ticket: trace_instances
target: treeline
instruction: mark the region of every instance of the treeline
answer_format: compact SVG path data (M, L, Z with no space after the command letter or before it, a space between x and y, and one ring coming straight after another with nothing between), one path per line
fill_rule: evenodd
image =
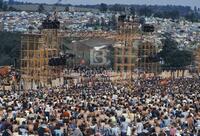
M32 3L32 2L26 2L27 1L23 2L23 1L8 0L8 1L4 2L9 5L27 5L28 4L28 5L39 5L42 4L42 5L50 5L50 4L47 3ZM57 4L55 3L54 5L57 5L57 6L73 6L71 4ZM0 0L0 1L5 1L5 0ZM56 1L55 1L56 2ZM51 5L52 5L52 4Z
M8 2L4 0L0 0L0 11L18 11L16 9L8 5L10 3L11 3L12 0L11 1L9 0Z
M122 5L118 4L112 5L108 5L104 3L103 3L99 5L95 5L95 7L99 9L102 12L126 12L124 13L128 12L135 15L136 14L140 16L144 16L151 17L149 16L164 18L178 19L183 17L184 18L190 21L195 22L200 20L200 13L199 15L200 9L192 10L191 7L187 6L182 6L168 5L164 6L154 5ZM83 6L86 7L88 6Z
M6 11L8 8L7 2L3 1L5 0L0 0L0 11Z
M190 9L192 8L188 6L182 6L168 5L164 6L156 5L126 5L120 4L108 5L104 3L100 3L102 4L94 5L76 5L76 7L91 8L98 9L102 12L115 12L113 13L120 12L125 12L129 11L132 14L136 14L140 16L145 16L150 17L150 16L162 18L168 18L175 19L184 18L187 20L194 22L196 22L200 20L200 9L198 8L197 8L194 10ZM9 0L8 2L3 1L5 0L0 0L0 11L17 11L11 6L7 6L12 4L19 5L31 4L35 5L37 3L18 2L13 0ZM67 6L72 6L69 4L57 4L58 7L58 5ZM49 5L44 3L42 4L38 4L41 5Z
M195 8L195 10L192 10L191 7L187 6L165 5L167 6L155 5L126 5L120 4L108 5L104 3L102 3L98 5L78 5L78 7L90 8L94 8L98 9L102 12L112 12L116 13L119 12L123 13L128 12L131 14L136 14L139 16L145 16L150 17L150 16L162 18L168 18L175 19L184 18L187 20L194 22L196 22L200 20L200 8Z
M200 15L198 11L196 9L195 11L193 10L188 6L176 6L170 5L164 6L160 6L154 5L156 6L142 6L134 7L134 6L131 8L135 8L135 12L139 15L141 16L145 16L149 17L152 16L162 18L169 18L174 19L185 18L185 19L190 21L195 22L199 21L200 17Z
M0 32L0 66L5 65L14 65L15 61L15 60L19 60L20 52L20 45L21 35L20 33L6 32Z
M20 11L22 10L18 10L11 5L49 5L45 3L36 3L26 2L22 2L11 0L6 1L4 0L0 0L0 11Z

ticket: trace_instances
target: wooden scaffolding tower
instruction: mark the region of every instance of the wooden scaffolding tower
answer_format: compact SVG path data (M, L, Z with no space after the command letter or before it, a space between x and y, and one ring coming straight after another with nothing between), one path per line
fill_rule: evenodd
M137 65L137 55L138 49L136 42L137 44L140 40L141 42L141 37L139 33L138 34L139 29L139 25L138 21L130 16L120 16L118 22L118 34L116 37L116 41L117 43L115 47L115 63L114 67L115 71L119 72L123 75L120 76L122 77L126 76L125 78L127 79L128 78L132 78L132 73L136 67ZM127 77L126 75L130 75Z
M199 75L200 71L200 47L196 52L196 63L198 75Z
M27 89L39 87L44 86L51 85L51 81L59 76L59 69L54 67L50 67L48 64L49 60L53 57L58 56L59 50L58 39L58 35L57 28L52 27L52 28L43 28L40 34L29 33L22 35L21 40L21 69L22 83L24 88Z
M195 53L196 60L195 61L195 70L199 77L200 75L200 45L199 47L200 43L200 39L198 40L197 41L198 48L197 51ZM199 37L200 33L199 31L197 32L196 33L196 37Z
M155 45L155 41L154 43L152 39L146 41L142 41L144 42L138 47L138 66L137 66L139 71L141 71L145 73L151 73L155 75L160 74L158 73L162 70L161 69L159 62L157 62L156 57L157 52L158 54L158 49Z

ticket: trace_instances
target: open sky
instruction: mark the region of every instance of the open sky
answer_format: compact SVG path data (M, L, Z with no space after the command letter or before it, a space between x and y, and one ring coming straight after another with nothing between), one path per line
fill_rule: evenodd
M156 5L154 4L161 5L168 5L166 4L174 5L178 5L189 6L193 7L195 6L200 7L200 0L62 0L62 3L68 3L76 5L83 4L91 4L89 5L102 3L113 4L117 3L126 4L139 4ZM35 2L39 3L43 2L41 3L55 3L59 0L17 0L20 1Z

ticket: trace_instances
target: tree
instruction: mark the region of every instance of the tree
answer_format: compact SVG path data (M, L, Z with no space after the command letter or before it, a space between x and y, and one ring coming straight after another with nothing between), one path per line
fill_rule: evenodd
M141 16L145 16L150 17L151 16L153 12L149 7L146 6L142 8L139 10L139 15Z
M144 25L146 21L144 17L140 17L139 19L139 23L143 25Z
M6 11L8 9L8 5L7 4L4 0L0 0L0 11Z
M197 6L194 7L194 12L197 13L198 11Z
M163 67L164 69L179 70L177 69L182 70L183 70L187 67L185 66L189 66L193 60L193 56L192 52L191 52L187 50L181 50L176 46L178 45L177 42L174 41L171 37L167 37L166 39L162 41L164 46L163 47L162 51L159 54L159 55L162 59L164 62Z
M69 6L65 7L65 12L69 12L70 10Z
M105 12L109 9L108 8L107 4L103 3L101 3L99 9L101 12Z
M110 7L111 12L112 11L117 12L124 12L125 11L125 7L119 4L116 4Z
M154 17L163 18L163 13L159 12L155 12L157 13L154 13Z
M185 50L177 50L169 54L172 56L169 57L169 61L172 68L173 67L179 69L185 69L185 67L190 65L192 61L192 52Z
M4 4L3 0L0 0L0 10L4 9L3 8L3 4Z
M109 26L112 28L110 29L116 30L117 28L117 19L115 15L112 15L110 22L109 20Z
M163 18L170 18L175 19L179 19L180 15L179 11L175 10L171 11L167 11L163 12Z
M130 14L133 16L135 16L135 12L136 12L135 8L132 6L130 9Z
M21 45L20 41L21 33L2 32L0 32L0 38L1 36L0 41L0 66L5 65L10 65L14 63L15 58L18 59L19 59L20 55L19 53L20 49L20 43Z
M14 4L15 1L13 0L9 0L8 3L9 4Z
M43 13L45 9L44 8L43 4L41 4L38 6L38 10L37 10L39 13Z
M17 9L11 6L8 8L8 11L17 11Z
M3 5L3 9L2 7L3 11L6 11L8 8L7 4L5 2Z
M198 14L193 12L190 13L185 16L185 19L190 21L193 22L198 22L199 18L198 19Z

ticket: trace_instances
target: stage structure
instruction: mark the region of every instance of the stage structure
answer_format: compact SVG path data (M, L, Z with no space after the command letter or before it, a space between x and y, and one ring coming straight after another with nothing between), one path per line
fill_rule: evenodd
M60 26L60 22L55 18L54 20L50 20L48 17L47 19L43 21L42 26L41 33L39 34L32 33L31 30L28 34L23 34L21 38L21 86L24 86L25 90L27 88L35 88L44 86L51 85L52 78L53 79L57 79L55 78L59 77L60 71L59 69L48 65L50 59L59 55L59 43L58 30Z

